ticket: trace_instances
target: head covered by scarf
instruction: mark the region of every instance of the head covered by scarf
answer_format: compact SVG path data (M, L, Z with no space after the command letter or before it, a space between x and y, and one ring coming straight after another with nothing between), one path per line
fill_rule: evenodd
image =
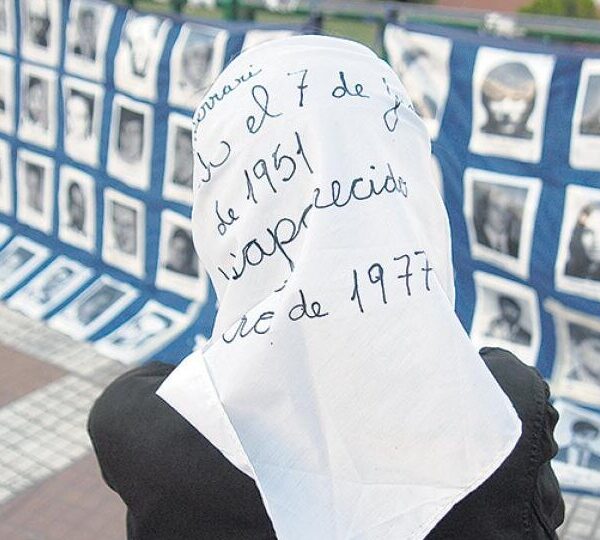
M389 66L368 49L353 42L327 37L301 36L264 44L242 54L223 71L199 106L194 117L194 192L193 229L196 248L214 283L220 305L211 340L184 360L157 392L206 437L234 464L255 479L279 539L422 539L451 508L492 474L515 446L521 429L516 413L475 351L453 310L454 294L449 229L445 208L431 176L430 140L402 85Z

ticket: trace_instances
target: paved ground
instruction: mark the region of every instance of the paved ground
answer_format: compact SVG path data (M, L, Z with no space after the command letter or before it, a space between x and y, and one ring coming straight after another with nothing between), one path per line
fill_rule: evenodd
M88 345L77 343L37 322L32 321L0 305L0 446L0 540L125 540L125 515L123 503L102 481L84 429L89 408L102 388L125 369L120 364L99 355ZM566 495L567 515L560 535L563 540L600 540L600 499Z

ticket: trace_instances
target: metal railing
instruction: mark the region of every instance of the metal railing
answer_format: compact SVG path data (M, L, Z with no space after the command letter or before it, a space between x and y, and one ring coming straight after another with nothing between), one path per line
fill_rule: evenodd
M516 36L563 42L600 45L600 20L570 18L521 14L493 14L483 10L441 7L429 4L418 4L384 1L342 0L301 0L292 10L274 12L266 7L263 0L217 0L216 8L225 20L254 20L259 16L267 13L280 15L283 22L285 16L305 18L309 25L316 26L323 25L327 19L375 24L380 30L388 21L413 22L433 24L480 32L496 33L507 37ZM187 0L165 0L175 13L185 13L189 7ZM127 0L128 5L137 6L143 2L134 0Z

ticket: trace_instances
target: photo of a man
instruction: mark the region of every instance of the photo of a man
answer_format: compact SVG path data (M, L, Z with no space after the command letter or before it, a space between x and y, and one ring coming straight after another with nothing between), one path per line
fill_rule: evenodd
M19 246L14 249L5 248L4 250L0 252L0 289L2 289L1 284L9 278L34 257L34 253L24 247Z
M45 176L45 172L42 166L34 163L24 163L25 173L25 182L24 180L25 195L24 202L28 209L36 213L42 214L44 211L44 196L45 192L44 188Z
M497 300L499 312L497 316L492 319L485 334L486 336L501 339L510 342L527 346L531 345L531 333L523 327L521 320L523 308L517 300L507 295L498 295Z
M595 385L600 389L600 332L579 324L571 323L568 326L571 369L564 375L569 379Z
M527 193L527 189L521 188L497 185L475 181L473 187L474 206L473 219L477 240L482 245L501 253L515 258L519 256L522 220Z
M97 41L98 36L97 34L99 22L97 12L92 5L81 5L78 10L73 24L69 26L69 30L67 33L69 51L74 54L93 61L96 59Z
M146 311L136 315L121 327L110 338L111 345L124 349L135 349L143 346L149 341L156 337L162 332L166 331L174 323L171 319L157 312L150 311Z
M192 236L190 231L179 227L174 227L168 245L168 249L167 258L165 264L165 269L187 276L194 277L198 277L198 259L194 248Z
M87 205L84 192L81 185L75 181L71 181L67 188L67 211L68 217L67 226L71 229L79 233L84 233L86 225L86 207Z
M174 155L175 153L174 168L172 176L172 182L176 185L191 189L193 181L193 161L192 134L190 129L178 127L176 129Z
M25 13L26 13L25 32L25 38L37 46L47 48L49 45L50 39L51 23L48 0L22 0Z
M156 276L156 287L174 292L181 296L201 302L206 299L208 280L205 272L201 267L194 246L190 219L176 212L169 210L163 210L161 218L161 223L158 260Z
M85 326L90 324L107 310L120 298L124 295L123 291L117 288L107 284L103 284L88 295L79 300L77 310L77 319L80 324Z
M587 204L579 211L573 231L572 230L568 249L569 253L564 272L568 276L596 281L600 281L600 201Z
M508 62L493 68L486 76L481 89L481 101L487 113L487 120L481 128L482 132L523 139L529 139L533 138L533 131L527 126L535 105L537 89L533 75L527 66L520 62Z
M36 129L46 131L49 127L49 96L48 81L42 79L36 76L25 76L22 95L22 114L24 122Z
M560 448L555 458L557 460L573 466L600 470L600 457L594 450L593 446L600 433L600 428L593 422L583 419L578 419L572 423L570 427L571 433L571 438L568 444Z
M72 89L66 99L66 125L65 130L68 144L72 146L82 145L89 141L92 135L92 122L94 111L94 96L85 94L85 93Z
M110 201L110 215L112 235L112 248L127 255L135 256L137 252L137 211L133 208L121 203L114 201Z
M121 159L127 163L134 163L139 162L142 157L144 140L144 118L142 114L121 107L120 113L117 143L117 151Z
M141 14L133 11L129 11L122 29L120 42L114 61L114 78L116 87L135 96L150 100L155 100L157 93L157 85L158 67L163 47L170 25L169 20L150 14Z
M580 134L585 135L600 136L600 75L591 75L588 80L588 84L584 101L583 106L580 128Z
M39 286L29 291L29 296L31 300L38 304L47 304L69 284L75 273L73 269L67 266L57 266L59 267L52 268L50 272L47 272L44 282L39 284Z

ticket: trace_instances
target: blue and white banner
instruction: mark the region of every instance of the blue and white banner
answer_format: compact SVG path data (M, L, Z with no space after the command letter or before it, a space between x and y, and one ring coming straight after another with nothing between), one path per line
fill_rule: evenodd
M416 110L426 120L433 142L434 163L450 216L457 287L457 312L477 345L500 346L510 350L527 363L537 368L549 380L561 418L555 433L560 449L554 465L564 488L600 493L600 55L563 46L494 38L426 26L387 25L384 38L386 56L407 87Z
M79 340L91 340L100 352L128 364L154 358L177 363L210 331L215 311L215 294L193 250L190 222L192 176L191 115L212 80L243 47L294 32L298 29L255 25L179 21L152 14L143 14L99 0L19 0L0 3L0 270L0 298L10 306Z

